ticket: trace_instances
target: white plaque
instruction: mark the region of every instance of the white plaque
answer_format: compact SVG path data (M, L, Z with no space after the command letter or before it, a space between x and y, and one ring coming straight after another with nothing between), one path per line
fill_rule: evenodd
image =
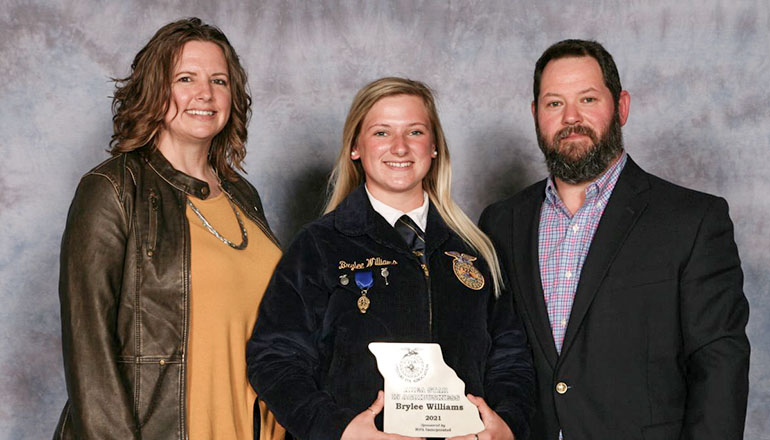
M374 342L369 344L369 350L376 356L378 368L384 379L385 402L384 407L384 432L413 437L448 437L478 433L484 429L478 410L466 397L465 384L444 361L440 345L433 343L394 343Z

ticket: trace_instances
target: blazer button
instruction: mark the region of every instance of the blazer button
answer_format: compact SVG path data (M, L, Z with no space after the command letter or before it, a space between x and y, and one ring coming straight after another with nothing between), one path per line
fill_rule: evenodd
M166 360L160 360L159 362L160 366L164 366L166 362L164 361Z
M556 388L557 393L562 394L562 395L566 393L568 389L568 385L567 384L563 382L559 382L556 386L555 390Z

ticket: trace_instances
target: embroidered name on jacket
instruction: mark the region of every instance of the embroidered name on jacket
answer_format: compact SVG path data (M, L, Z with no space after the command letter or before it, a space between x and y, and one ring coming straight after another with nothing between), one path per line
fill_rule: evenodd
M392 260L384 259L378 256L376 257L371 257L367 258L362 262L353 261L352 263L347 262L340 259L338 269L348 269L352 271L358 270L375 266L383 266L398 265L397 260Z

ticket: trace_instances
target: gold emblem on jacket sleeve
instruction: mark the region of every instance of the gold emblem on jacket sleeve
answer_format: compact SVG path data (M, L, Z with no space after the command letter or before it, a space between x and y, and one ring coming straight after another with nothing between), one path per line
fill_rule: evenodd
M479 270L473 266L473 261L477 260L477 257L454 251L446 251L445 254L454 258L452 264L453 272L461 283L470 289L475 290L481 290L485 284L485 279Z

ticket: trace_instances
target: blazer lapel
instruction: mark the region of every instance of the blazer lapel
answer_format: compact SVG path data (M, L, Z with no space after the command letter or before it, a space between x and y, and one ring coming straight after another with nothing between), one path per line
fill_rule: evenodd
M513 250L514 267L516 268L516 282L518 283L520 295L524 302L527 312L530 317L537 340L551 368L555 367L558 357L546 308L540 275L539 262L538 237L540 210L543 202L545 189L544 183L535 186L526 201L514 210L512 242L508 248Z
M633 226L647 205L647 198L643 193L650 187L646 174L629 157L615 187L598 226L582 269L566 332L561 354L562 358L567 354L572 344L586 314L614 259Z

